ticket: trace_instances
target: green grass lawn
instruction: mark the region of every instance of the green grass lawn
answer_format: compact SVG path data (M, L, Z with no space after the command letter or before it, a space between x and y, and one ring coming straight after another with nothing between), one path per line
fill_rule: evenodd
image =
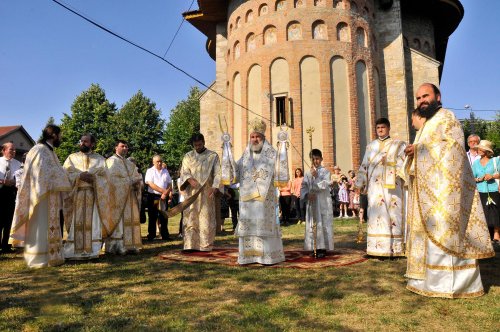
M196 264L164 261L157 258L158 253L168 250L180 250L182 243L177 237L175 241L146 242L142 254L121 257L106 255L95 261L68 263L60 267L34 270L27 268L21 253L0 256L0 331L161 331L165 330L228 331L301 331L305 330L372 331L500 331L500 257L480 261L482 278L487 294L480 298L455 300L426 298L407 291L404 275L406 267L406 259L385 260L371 259L362 263L344 267L302 270L298 269L234 267L214 264ZM335 221L335 246L364 249L365 243L355 244L357 220ZM304 225L282 227L284 247L302 247ZM237 247L237 239L232 235L217 236L216 245ZM173 218L169 225L172 234L177 234L178 218ZM231 228L229 218L225 228Z

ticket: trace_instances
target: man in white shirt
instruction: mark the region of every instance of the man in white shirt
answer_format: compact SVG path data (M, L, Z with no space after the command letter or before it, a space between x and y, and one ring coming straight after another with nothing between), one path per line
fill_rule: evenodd
M0 203L1 201L0 210L0 235L1 253L7 253L14 252L9 244L8 245L15 206L16 195L17 193L16 182L14 174L21 168L21 164L18 160L14 159L16 152L15 145L11 141L2 145L2 157L0 157Z
M475 160L480 159L480 157L478 154L477 147L476 147L479 143L480 142L480 138L477 134L472 134L468 136L467 140L467 144L469 147L469 151L467 151L467 157L471 167Z
M169 240L168 219L159 212L159 208L166 207L168 202L169 195L172 189L172 180L166 168L162 168L162 157L156 154L153 158L153 166L147 170L145 177L145 182L148 186L148 235L148 240L153 240L156 236L156 224L158 219L159 221L160 234L163 240Z

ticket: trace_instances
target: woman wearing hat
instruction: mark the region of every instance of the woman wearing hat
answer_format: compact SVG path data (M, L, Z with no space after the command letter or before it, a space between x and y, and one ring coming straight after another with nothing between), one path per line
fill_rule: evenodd
M472 165L472 169L477 185L477 190L478 190L490 233L494 244L498 245L500 240L500 215L499 211L500 207L500 195L498 189L498 184L495 180L500 178L500 159L493 157L493 152L492 143L487 140L481 140L477 146L480 159L476 160Z

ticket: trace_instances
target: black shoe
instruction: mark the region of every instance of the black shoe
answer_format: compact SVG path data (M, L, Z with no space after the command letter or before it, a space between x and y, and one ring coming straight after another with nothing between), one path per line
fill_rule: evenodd
M326 251L324 250L319 250L318 249L316 258L322 258L326 257Z
M6 254L11 253L15 253L15 249L14 251L13 249L9 247L7 248L2 248L1 253Z

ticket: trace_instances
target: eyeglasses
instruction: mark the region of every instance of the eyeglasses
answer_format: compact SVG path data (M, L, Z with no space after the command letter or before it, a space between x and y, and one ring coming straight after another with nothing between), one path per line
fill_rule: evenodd
M158 161L155 162L157 163L162 163L162 160L158 160Z

